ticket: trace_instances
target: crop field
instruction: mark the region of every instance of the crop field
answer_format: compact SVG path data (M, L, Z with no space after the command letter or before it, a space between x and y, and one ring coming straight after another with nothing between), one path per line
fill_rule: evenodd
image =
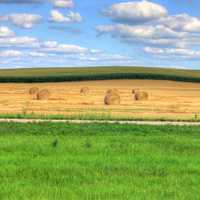
M13 77L24 77L28 76L30 77L49 76L53 76L74 75L91 75L119 73L139 73L156 74L173 75L191 77L200 77L200 70L190 70L162 68L141 67L85 67L77 68L79 67L73 68L68 68L70 67L66 68L41 68L21 69L10 69L0 70L0 77L8 77L6 76Z
M32 200L45 199L51 200L58 199L149 199L177 199L186 200L191 199L195 200L199 199L200 193L199 189L200 185L200 169L199 167L200 159L199 155L200 149L199 127L146 126L126 125L91 124L86 126L84 125L66 124L62 123L57 124L51 123L35 124L0 123L0 175L1 179L0 186L0 199Z
M165 68L136 67L84 67L78 68L42 68L20 69L10 69L0 70L0 82L5 83L14 82L19 83L48 82L52 82L75 81L100 80L131 79L138 79L161 80L172 80L192 82L200 82L200 71L198 70L169 69Z
M67 117L94 117L120 119L163 119L186 120L195 119L197 120L200 113L200 84L170 81L148 80L105 80L103 81L90 81L74 82L52 83L18 84L14 83L4 84L0 84L0 114L19 114L42 115L63 115ZM121 102L120 105L104 105L104 99L107 89L117 89L121 98ZM48 100L37 100L35 95L30 95L28 90L32 87L36 87L49 90L50 96ZM139 89L148 93L150 99L143 101L135 101L132 93L132 89ZM86 94L81 94L80 91L82 87L88 87L90 91Z

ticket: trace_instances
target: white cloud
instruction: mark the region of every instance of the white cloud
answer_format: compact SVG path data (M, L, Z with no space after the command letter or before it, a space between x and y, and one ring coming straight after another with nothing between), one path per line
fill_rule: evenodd
M51 16L50 20L54 22L64 22L65 20L65 16L57 10L52 10L50 14Z
M61 22L59 23L63 22L70 23L74 23L78 22L77 23L82 21L82 18L80 14L79 13L70 11L66 16L62 14L62 13L57 10L52 10L50 14L50 20L53 22Z
M153 19L158 19L162 17L167 15L167 11L166 8L158 4L153 3L145 0L141 1L131 2L126 2L114 4L108 9L104 11L104 14L107 16L111 18L115 21L126 22L130 23L145 22L149 21Z
M154 47L162 46L168 48L178 48L185 49L195 47L200 45L200 19L186 14L169 15L166 8L158 4L152 3L149 1L142 0L144 1L137 1L133 2L121 3L114 4L104 12L107 16L114 20L114 24L104 25L100 25L96 27L98 35L108 34L115 38L117 38L122 42L132 45L134 44L142 46L147 45L151 45Z
M23 28L31 28L40 21L42 17L39 15L29 14L23 13L21 14L12 14L8 16L10 21L14 24Z
M66 8L72 8L74 6L74 2L71 0L52 0L52 2L55 7Z
M5 39L4 37L0 37L0 46L3 47L21 48L32 49L38 49L38 52L35 51L30 54L32 56L41 56L45 55L43 53L49 52L54 53L73 54L85 54L90 52L90 50L86 48L77 45L67 44L61 44L56 41L41 41L36 38L25 36L22 37L18 36L14 36L12 37L8 37ZM0 29L0 33L2 32L2 36L5 36L10 34L5 34L5 31L3 28L4 31L1 31L1 27ZM93 50L91 53L93 52L94 54Z
M0 0L0 5L1 3L4 4L19 4L17 5L26 4L38 4L43 3L43 0Z
M39 52L31 52L28 54L32 57L46 57L47 55L47 54Z
M140 41L148 43L152 41L152 40L165 39L167 39L164 41L166 41L173 38L182 38L186 36L186 33L182 32L178 32L171 29L162 25L154 25L156 26L150 25L139 25L135 26L123 24L118 24L114 25L101 25L96 27L97 30L99 34L110 34L114 37L120 38L121 40L130 42L132 41L136 42L135 41L141 40Z
M23 54L19 51L13 50L6 50L4 51L0 51L0 57L19 57Z
M18 36L13 33L8 27L1 27L0 30L1 35L0 40L0 46L6 49L11 48L15 50L0 51L0 55L1 59L0 64L2 66L7 62L7 66L11 67L18 65L22 67L29 66L33 66L34 63L40 64L40 66L47 66L50 62L50 64L58 62L59 66L74 65L93 65L97 63L101 63L101 65L110 64L120 64L125 63L130 64L134 62L132 58L117 54L110 54L98 49L91 49L87 48L77 45L72 44L60 43L56 41L43 41L33 37L25 36ZM73 16L72 12L69 16ZM33 59L32 57L36 58L38 59Z
M105 65L118 65L116 66L125 65L133 65L137 62L131 57L119 54L112 54L105 52L99 51L97 52L96 50L96 53L85 54L81 55L76 59L79 59L81 61L80 64L81 65L86 62L88 64L86 65L91 65L93 66L97 64L97 63L102 66Z
M59 45L57 41L47 41L43 43L43 46L46 48L55 48Z
M198 50L187 49L181 48L159 48L149 47L145 47L144 50L146 53L150 53L155 55L158 56L162 56L166 57L170 56L171 57L175 57L179 56L183 58L190 58L188 59L195 58L200 58L200 51Z
M81 47L77 45L63 44L59 44L58 42L54 41L47 41L42 44L41 45L41 50L43 51L57 53L74 54L88 53L90 51L87 48Z
M37 24L38 23L39 23L42 18L40 15L24 13L15 13L11 14L3 16L0 17L0 21L9 21L15 25L20 27L23 28L31 28Z
M4 38L0 38L0 46L11 47L9 46L16 47L22 47L31 48L35 47L33 48L39 47L39 43L38 39L31 37L24 36L22 37L12 37L6 38L6 41Z
M0 38L0 46L3 47L25 48L32 49L38 49L38 52L33 52L29 55L34 56L44 56L44 52L47 53L47 52L52 53L72 54L85 54L90 52L90 50L86 48L77 45L67 44L61 44L56 41L40 41L36 38L34 38L25 36L23 37L14 37L6 38L6 41L4 38Z
M15 35L15 33L7 27L5 26L0 26L0 38L3 37L11 37Z
M194 32L189 32L178 29L172 28L174 27L167 26L164 24L159 23L157 24L148 24L136 25L122 24L100 25L96 27L97 32L99 36L106 34L108 34L115 38L119 38L120 40L121 41L131 45L135 43L143 45L144 44L160 46L172 46L176 47L183 48L200 45L200 33Z
M176 30L190 32L200 32L200 19L199 19L195 17L190 16L187 14L181 14L177 15L169 16L162 18L158 21L166 26Z

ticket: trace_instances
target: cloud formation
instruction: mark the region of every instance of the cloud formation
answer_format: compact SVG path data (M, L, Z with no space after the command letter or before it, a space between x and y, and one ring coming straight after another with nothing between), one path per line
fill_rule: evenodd
M149 47L145 47L144 50L146 53L150 53L157 56L161 56L166 57L170 56L171 57L176 57L177 59L177 56L182 58L186 58L190 59L195 58L200 58L200 51L198 50L187 49L179 48L157 48Z
M7 37L11 37L15 36L15 35L14 31L13 31L7 27L5 26L0 26L0 40L3 36L4 38Z
M34 48L39 47L39 40L35 38L26 36L13 36L15 37L11 36L13 37L2 38L0 36L0 46L3 47L21 48Z
M0 46L3 47L22 48L31 49L35 49L39 50L36 52L51 52L55 53L72 54L77 54L90 53L90 51L89 49L77 45L67 44L61 44L56 41L42 41L38 39L33 37L23 36L16 36L14 32L7 27L0 27ZM92 51L91 51L92 54L94 52ZM6 36L6 40L5 38Z
M34 26L39 23L42 18L40 15L24 13L12 13L14 14L9 14L4 16L0 16L0 21L8 21L17 26L22 28L26 28L28 29L33 27Z
M171 16L166 16L168 17L162 18L159 21L159 22L170 28L174 30L180 31L191 32L200 32L200 19L199 19L195 17L189 16L189 15L184 13L184 14L175 15Z
M119 37L123 39L128 38L126 39L130 38L134 39L135 38L143 38L143 39L147 38L151 39L168 38L180 38L185 36L185 33L181 32L177 32L169 28L162 25L154 25L156 26L150 25L141 25L133 26L125 24L118 24L116 25L109 25L97 26L97 31L102 34L106 33L110 33L115 37Z
M128 2L122 3L118 3L114 4L103 12L105 16L112 19L113 24L105 24L96 26L96 30L99 36L106 34L110 35L111 37L119 39L122 42L124 42L129 45L136 45L144 49L144 52L154 56L158 56L177 57L186 59L199 58L199 52L198 47L200 44L200 19L196 17L191 16L185 13L181 13L176 15L170 15L167 9L161 5L153 3L149 1L144 0L142 1Z
M6 50L4 51L0 51L0 57L4 57L2 58L7 57L19 57L23 54L19 51L13 50Z
M81 66L85 65L91 66L98 65L130 65L136 61L133 58L125 55L111 53L98 49L93 49L79 45L64 42L66 39L59 38L60 42L49 38L53 35L49 33L48 40L42 39L43 35L38 33L39 37L35 36L35 29L32 33L26 30L13 29L16 31L11 30L8 26L14 25L21 28L30 29L41 22L45 22L45 18L42 20L42 16L30 12L20 13L14 12L8 9L8 14L0 15L0 20L3 24L7 24L7 26L0 26L0 67L17 67L50 66L54 65L59 66ZM82 16L77 12L71 10L74 6L74 0L0 0L0 3L9 4L21 4L16 6L21 6L30 10L30 6L34 10L38 8L29 5L39 5L42 3L50 3L53 8L50 12L50 17L46 19L44 26L48 23L47 28L52 26L52 29L58 29L66 32L70 32L74 35L81 34L82 30L78 27L74 27L73 23L79 23L83 21ZM29 36L24 35L23 32L28 32ZM37 13L42 13L40 9ZM39 26L37 31L41 31ZM20 5L22 4L30 4L28 5ZM71 23L72 25L65 26ZM12 7L14 5L7 5Z
M58 23L80 23L82 20L82 18L80 14L76 12L69 11L69 12L66 16L59 11L57 10L52 10L50 14L50 21Z
M47 41L43 43L41 43L41 51L57 53L74 54L88 53L90 51L86 48L75 45L65 44L60 44L56 41Z
M64 8L70 8L74 7L74 3L73 0L52 0L52 2L55 7Z
M0 45L1 47L9 50L0 51L0 56L1 58L0 65L5 63L9 64L13 62L17 63L22 65L24 60L31 57L37 58L38 59L33 59L36 64L46 63L47 59L52 63L56 62L62 66L65 62L79 65L79 66L84 64L87 65L96 65L97 62L102 65L107 64L118 64L118 65L126 63L128 65L134 63L134 58L118 54L110 54L101 50L97 49L91 49L77 45L64 43L60 43L56 41L45 41L32 37L15 35L15 33L7 27L1 27L0 29L2 33L2 37L0 37ZM8 58L9 56L9 61L3 58ZM11 34L7 34L10 32Z
M0 0L0 5L1 3L6 4L39 4L44 2L44 0Z
M103 13L107 16L111 18L113 20L119 22L136 23L147 22L154 19L158 19L167 15L167 9L162 6L158 4L153 3L145 0L141 1L133 2L126 2L113 4L110 8L106 9Z
M28 55L32 57L47 57L48 55L44 53L38 52L32 51L34 52L29 52Z

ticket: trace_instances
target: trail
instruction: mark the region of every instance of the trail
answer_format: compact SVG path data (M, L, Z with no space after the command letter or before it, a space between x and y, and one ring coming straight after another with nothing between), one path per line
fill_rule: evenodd
M153 125L160 126L164 125L181 126L200 126L200 122L181 122L163 121L126 121L108 120L66 120L62 120L44 119L0 119L0 123L39 123L49 123L47 122L56 123L63 123L82 124L91 124L95 123L102 124L121 124L140 125Z

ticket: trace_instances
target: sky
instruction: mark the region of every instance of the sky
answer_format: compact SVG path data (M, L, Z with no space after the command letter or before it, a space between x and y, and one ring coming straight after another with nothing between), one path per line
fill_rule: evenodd
M68 67L103 66L139 66L200 69L200 4L199 0L0 0L0 69L7 68Z

